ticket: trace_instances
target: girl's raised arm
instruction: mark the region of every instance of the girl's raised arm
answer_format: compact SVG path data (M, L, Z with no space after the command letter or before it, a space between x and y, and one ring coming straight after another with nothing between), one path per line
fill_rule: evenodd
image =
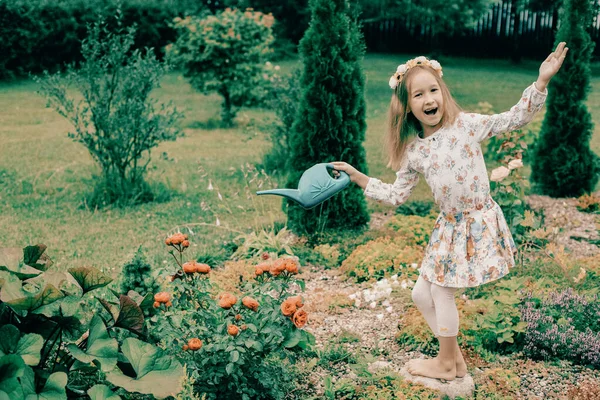
M562 42L557 46L556 50L549 55L540 66L538 79L524 91L519 102L508 111L503 113L492 115L485 115L470 113L465 113L464 122L469 130L469 135L479 142L485 139L490 138L498 134L518 129L530 122L538 111L543 107L547 94L547 85L550 80L558 71L562 65L568 50L565 46L566 42Z

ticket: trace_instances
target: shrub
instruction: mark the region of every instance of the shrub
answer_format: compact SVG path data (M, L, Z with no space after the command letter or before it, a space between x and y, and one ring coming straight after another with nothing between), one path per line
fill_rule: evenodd
M157 291L159 287L152 275L152 267L146 260L143 254L141 245L136 252L132 260L122 267L121 278L120 291L122 294L126 294L131 290L143 296L149 293L153 294Z
M152 200L153 196L144 179L151 150L163 141L175 140L181 132L174 126L181 115L169 105L161 105L158 110L155 106L158 102L150 98L151 91L159 85L159 80L166 70L166 66L158 61L150 49L143 53L137 50L130 52L135 32L133 28L112 33L107 30L106 24L101 22L93 25L89 30L88 37L82 44L83 62L78 70L70 67L64 80L60 74L50 75L46 73L45 79L36 79L41 85L41 93L47 97L49 105L72 123L76 131L68 136L84 145L101 168L102 176L96 187L96 192L90 202L91 207L101 207L108 204L124 205ZM78 100L67 93L67 88L72 85L79 91L83 98Z
M483 400L509 400L521 397L520 386L520 378L512 371L501 368L492 368L476 376L476 389L475 398Z
M418 270L412 267L412 265L420 262L424 256L424 251L422 247L414 246L407 244L405 239L401 237L389 238L391 237L381 237L357 247L348 258L343 261L341 267L342 272L351 277L357 282L361 282L368 281L373 279L377 280L381 278L395 274L414 280L418 277Z
M271 45L274 39L271 28L274 17L250 10L243 11L228 9L219 13L202 18L191 16L175 19L175 27L179 33L175 43L167 48L168 54L174 62L182 66L185 76L189 78L193 87L206 95L216 91L223 99L221 117L224 125L232 126L238 107L262 105L268 96L271 76L274 72L272 65L265 64L266 58L272 52Z
M115 300L112 296L100 295L98 305L89 294L111 283L112 279L93 267L68 268L68 272L47 272L52 262L45 252L46 246L40 244L19 249L0 249L0 336L2 340L0 348L0 364L4 372L0 377L0 391L6 399L8 393L15 398L42 398L65 399L75 393L98 398L127 391L149 394L161 399L176 394L181 390L180 380L183 374L183 365L162 350L144 341L144 310L152 306L152 295L141 298L139 302L126 295L121 295ZM119 388L114 394L108 385ZM139 367L143 358L143 368Z
M289 350L299 351L310 347L314 342L314 336L302 329L307 319L300 296L290 296L289 286L293 283L303 287L303 282L295 279L298 269L298 263L290 258L279 258L269 264L265 263L255 266L255 279L243 285L239 297L229 292L222 293L215 299L210 267L193 261L183 263L185 235L177 234L167 238L166 242L177 263L175 272L169 279L168 291L155 295L156 305L160 312L150 320L150 331L170 352L186 364L197 395L205 394L207 398L282 399L294 384L290 370Z
M365 152L362 144L365 137L366 123L365 119L366 107L364 96L364 77L361 64L364 53L364 42L357 24L350 14L348 2L344 0L312 0L310 4L312 16L310 25L300 43L300 51L304 68L301 79L302 94L291 133L290 171L286 186L295 189L303 172L317 163L339 160L346 161L361 171L367 173ZM310 210L305 210L293 202L286 200L289 227L296 233L313 235L328 229L348 230L364 227L369 219L364 195L358 185L353 185L336 195L334 199Z
M396 214L404 215L409 216L414 215L418 216L425 217L429 216L436 208L433 202L429 201L424 201L416 200L414 201L409 201L399 206L396 210Z
M390 228L399 234L399 236L409 244L412 245L425 247L429 242L430 236L435 220L431 216L425 217L414 215L405 216L403 215L396 215L389 220L385 225L386 228Z
M597 349L600 345L600 305L597 294L588 298L574 293L572 289L567 289L563 291L551 293L547 299L543 300L530 295L521 309L523 321L527 323L527 331L524 339L525 343L523 351L526 355L536 359L562 359L585 365L589 365L597 369L600 365L600 354Z
M590 88L590 63L594 46L588 28L592 21L591 1L585 0L565 0L562 14L560 18L561 23L555 39L556 44L564 41L568 44L569 50L561 69L548 85L547 110L540 135L534 147L531 180L537 192L554 197L572 197L592 192L598 180L599 164L596 156L589 145L593 130L592 118L586 106L586 98Z
M500 353L506 353L518 351L522 348L527 323L521 320L521 314L518 307L521 301L519 294L525 287L525 278L511 278L499 281L485 290L486 296L471 301L472 310L466 309L468 317L464 322L463 332L468 343L473 346Z

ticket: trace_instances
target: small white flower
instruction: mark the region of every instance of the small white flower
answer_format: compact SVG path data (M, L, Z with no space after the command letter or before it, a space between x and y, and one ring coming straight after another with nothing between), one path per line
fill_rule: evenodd
M223 199L221 194L219 193L221 192L218 192L218 196L219 200L221 200L222 202Z
M384 315L382 314L377 314L376 316L379 320L383 320Z
M390 306L386 308L386 310L388 313L392 313L393 309L393 308L394 307Z
M403 281L402 279L401 286L404 290L405 289L408 287L407 281L405 278Z
M376 305L376 301L372 301L369 305L369 307L373 309L375 308L377 304Z
M280 71L280 66L278 65L273 68L278 71L279 69Z
M416 269L418 268L418 264L416 263L412 263L411 266L411 268Z
M499 182L508 177L510 173L509 169L503 166L500 166L492 171L491 173L490 180L492 181Z
M349 295L349 298L353 300L354 300L358 297L357 296L356 294L353 294Z
M216 221L216 226L220 226L221 224L219 219L217 216Z
M268 61L264 64L269 67L273 64L272 63Z
M398 275L396 274L392 276L391 277L392 280L397 280L398 279Z
M406 73L407 69L407 68L406 64L402 64L397 67L397 73L402 74Z
M510 161L508 165L508 169L511 170L518 168L523 167L523 164L522 159L515 159L511 161Z
M389 85L391 89L395 89L398 85L399 81L397 80L395 75L391 77L389 81Z
M430 64L432 68L436 70L441 71L442 68L439 62L435 60L430 60Z
M210 179L209 178L209 183L208 190L211 191L214 189L212 183Z
M419 56L418 58L417 56L414 60L417 62L425 63L427 60L427 58L423 56Z

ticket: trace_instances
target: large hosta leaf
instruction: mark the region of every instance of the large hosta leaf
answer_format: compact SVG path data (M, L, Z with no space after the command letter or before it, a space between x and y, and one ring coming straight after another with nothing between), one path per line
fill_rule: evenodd
M42 349L44 341L41 335L35 334L26 334L21 336L21 332L14 325L5 325L0 328L0 357L11 354L15 354L21 356L24 362L29 365L37 365L40 360L40 353Z
M107 373L106 377L108 381L117 386L123 387L127 391L153 395L158 398L164 398L178 393L182 390L181 383L181 378L183 374L183 366L174 358L165 354L163 350L140 340L133 338L128 338L123 341L122 351L135 372L136 377L125 376L118 368L112 371Z
M141 334L144 324L144 317L142 309L129 297L122 294L119 299L120 301L120 310L116 321L115 326L123 328L133 332L137 334Z
M22 262L23 250L19 248L0 248L0 271L7 271L15 275L21 279L26 279L34 277L41 273L40 271L27 265Z
M118 344L116 340L110 337L102 320L98 315L95 315L90 323L89 333L87 345L85 352L72 343L68 347L69 352L79 361L89 364L95 360L101 364L101 370L105 372L113 369L117 363L118 349Z
M43 244L38 244L34 246L28 246L23 249L24 263L25 264L34 268L38 270L45 271L52 265L52 260L44 253L47 247Z
M20 293L12 293L7 297L3 287L1 300L11 306L11 308L17 311L23 311L34 312L40 308L56 301L64 297L64 294L52 285L49 284L35 294L26 293L21 290Z
M87 391L88 395L90 396L91 400L121 400L120 396L113 393L108 386L104 385L95 385Z
M15 397L10 395L21 387L18 379L19 377L23 376L26 366L19 355L7 355L0 358L0 392L3 392L13 398Z
M20 379L24 397L27 400L66 400L67 398L65 387L67 383L67 374L63 372L57 372L50 375L41 391L36 391L35 373L30 367L26 367L23 375Z
M68 271L75 279L79 285L82 289L84 294L95 289L108 285L113 279L103 273L97 269L92 267L78 267L68 269Z

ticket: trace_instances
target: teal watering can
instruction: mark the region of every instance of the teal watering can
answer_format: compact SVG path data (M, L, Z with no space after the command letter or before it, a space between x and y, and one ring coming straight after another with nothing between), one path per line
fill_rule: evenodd
M256 195L279 195L295 201L300 204L303 208L308 209L312 208L323 202L345 188L350 184L350 176L341 170L339 177L335 178L330 176L328 169L334 169L333 165L329 163L321 163L315 165L304 172L301 177L299 182L298 189L275 189L262 191L258 191Z

